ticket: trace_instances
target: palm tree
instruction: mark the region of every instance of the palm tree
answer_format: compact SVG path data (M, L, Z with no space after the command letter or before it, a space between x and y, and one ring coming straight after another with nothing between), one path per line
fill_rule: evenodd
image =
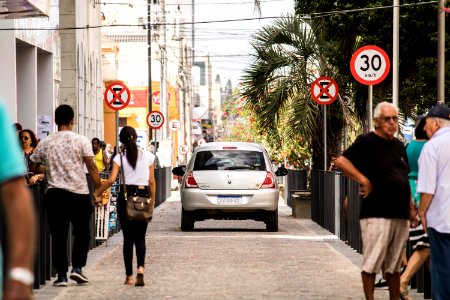
M255 50L253 63L245 70L242 83L242 95L247 98L244 107L252 111L260 128L276 130L286 140L301 140L312 150L312 167L316 169L323 169L323 109L311 99L310 86L315 77L326 75L332 77L339 74L328 62L326 58L327 48L333 46L321 39L320 30L313 31L308 21L299 17L287 15L288 16L276 20L273 24L263 28L255 34L251 42L252 46ZM338 153L343 125L342 108L343 101L337 101L329 106L327 138L328 158Z

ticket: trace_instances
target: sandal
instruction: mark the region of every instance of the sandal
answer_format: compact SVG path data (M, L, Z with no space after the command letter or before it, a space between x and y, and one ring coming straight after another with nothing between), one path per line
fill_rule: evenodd
M135 285L135 281L134 276L130 275L132 276L127 276L125 281L124 284L127 285Z
M142 273L138 273L136 277L135 287L136 286L143 286L145 285L144 280L144 274Z
M404 289L406 290L400 291L400 299L403 300L412 300L412 299L409 295L409 293L408 288Z

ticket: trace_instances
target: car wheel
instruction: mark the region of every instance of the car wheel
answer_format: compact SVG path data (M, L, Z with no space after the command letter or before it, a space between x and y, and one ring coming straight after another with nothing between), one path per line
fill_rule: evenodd
M277 232L278 230L278 209L276 209L276 210L272 212L268 212L268 215L266 221L266 230L270 232Z
M194 224L195 220L191 212L186 211L183 209L182 208L181 223L181 230L184 231L190 231L194 229Z

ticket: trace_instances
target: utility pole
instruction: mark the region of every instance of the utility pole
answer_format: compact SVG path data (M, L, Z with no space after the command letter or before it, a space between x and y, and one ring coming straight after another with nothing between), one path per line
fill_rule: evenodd
M165 4L165 0L160 0L161 18L160 30L162 30L162 45L160 46L161 54L161 67L160 98L161 112L166 120L161 128L162 132L162 140L167 140L168 124L168 101L167 94L168 96L167 83L167 65L166 28L166 17Z
M437 51L437 62L438 66L437 75L437 102L445 103L445 14L444 9L445 0L439 0L437 21L438 25L438 29L437 36L438 34Z
M148 100L147 98L148 104L148 112L152 111L152 91L151 60L152 55L151 38L151 1L153 0L147 0L147 33L148 55ZM149 128L149 141L151 144L152 138L153 140L152 130L153 129ZM155 146L155 153L156 151L156 144Z
M192 68L191 68L193 60L193 49L191 49L191 53L188 53L188 47L185 47L184 50L185 55L184 56L185 65L187 70L185 79L187 92L184 102L184 107L185 139L186 143L191 149L192 145L192 118L191 113L192 111L191 102L193 90L191 86L192 82L191 74ZM187 159L189 159L191 155L191 151L187 156Z
M399 25L399 20L400 0L394 0L393 11L393 55L392 68L393 72L392 93L392 103L398 108L399 92Z

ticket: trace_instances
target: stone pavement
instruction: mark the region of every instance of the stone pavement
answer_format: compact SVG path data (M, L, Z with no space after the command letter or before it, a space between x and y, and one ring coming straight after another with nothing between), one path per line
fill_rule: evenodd
M68 287L53 287L50 281L39 290L35 290L35 299L143 299L334 299L364 299L360 274L361 256L336 237L310 220L304 219L294 219L291 215L291 209L285 205L281 198L279 209L279 232L274 233L266 232L264 223L252 221L210 221L197 222L193 232L181 232L179 228L181 205L178 192L173 192L171 198L155 210L155 215L147 233L147 248L145 282L145 287L124 286L125 277L122 256L121 232L110 238L108 242L90 251L87 267L83 270L90 280L90 284L77 286L74 282L70 282ZM388 290L376 290L376 299L388 299Z

